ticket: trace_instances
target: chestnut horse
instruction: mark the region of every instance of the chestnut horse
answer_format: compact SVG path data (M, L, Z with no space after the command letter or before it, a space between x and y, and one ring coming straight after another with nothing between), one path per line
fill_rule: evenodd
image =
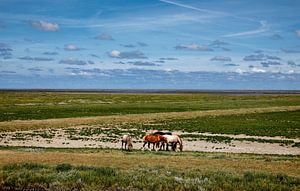
M159 148L159 145L162 141L162 143L166 141L164 137L162 135L156 134L149 134L151 135L147 135L143 137L143 141L144 143L141 149L144 150L146 144L148 143L148 148L150 151L150 143L154 144L153 145L153 150L154 150L158 151L155 148L156 145L156 148Z
M121 148L123 151L123 145L125 144L124 148L126 151L126 147L127 145L127 149L128 151L132 150L133 147L132 142L132 138L128 135L123 135L121 142L122 142L122 147Z

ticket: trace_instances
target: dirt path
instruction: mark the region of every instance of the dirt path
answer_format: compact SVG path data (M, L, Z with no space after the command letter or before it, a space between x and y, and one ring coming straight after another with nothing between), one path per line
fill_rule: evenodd
M199 117L214 116L235 115L257 113L279 112L286 111L292 111L299 110L300 106L282 106L280 107L254 108L231 109L223 110L196 111L180 112L153 113L141 114L130 114L124 115L104 116L90 117L68 118L55 119L37 120L18 120L6 122L0 122L0 132L4 132L22 130L42 129L47 128L60 128L74 126L95 124L108 123L133 122L148 122L158 120L184 119L187 119Z

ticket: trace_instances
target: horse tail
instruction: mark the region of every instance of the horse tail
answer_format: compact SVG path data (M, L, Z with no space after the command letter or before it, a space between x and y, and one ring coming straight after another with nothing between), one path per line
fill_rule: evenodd
M147 139L147 135L143 136L143 142L147 142L149 141L145 139Z
M182 139L178 136L179 146L180 151L184 150L183 149L183 143Z

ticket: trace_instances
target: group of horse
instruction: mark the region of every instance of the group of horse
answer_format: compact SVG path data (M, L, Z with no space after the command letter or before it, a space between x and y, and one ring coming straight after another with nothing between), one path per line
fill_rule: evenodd
M183 149L183 144L182 140L179 135L173 134L170 132L163 132L157 131L157 132L147 135L146 134L143 138L143 145L140 149L144 150L146 145L148 146L148 150L151 150L150 146L152 143L152 150L158 151L159 150L165 150L169 151L169 146L174 151L182 151ZM121 140L122 144L122 145L121 149L130 150L134 149L133 148L133 144L132 137L129 135L124 135Z

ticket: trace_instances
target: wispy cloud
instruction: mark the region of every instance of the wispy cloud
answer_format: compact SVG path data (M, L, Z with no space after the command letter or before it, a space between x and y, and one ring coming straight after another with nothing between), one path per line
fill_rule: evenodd
M300 29L295 31L296 35L296 36L300 37Z
M186 50L201 51L212 51L214 50L208 47L209 46L194 44L196 43L191 43L193 44L182 44L175 46L175 49L180 50Z
M114 40L112 36L108 34L103 33L103 34L96 36L95 39L100 40L109 40L107 41L111 40Z
M94 54L90 54L90 56L100 59L100 57L98 55Z
M117 50L114 50L110 52L109 51L108 55L113 58L126 59L147 59L147 57L142 52L138 51L121 52Z
M13 49L11 49L8 45L4 43L0 43L0 58L6 59L10 59L12 57L12 53Z
M232 60L230 57L222 56L216 56L212 58L209 60L214 61L229 62Z
M140 61L135 61L133 62L128 62L126 63L132 64L136 66L161 66L158 64L156 64L152 62L150 62L144 61L146 62Z
M292 67L299 67L300 65L300 64L297 64L293 61L288 61L287 64Z
M24 57L20 57L17 59L21 60L34 61L52 61L55 59L51 58L37 57L25 56Z
M299 49L285 48L281 50L285 53L300 53L300 50Z
M5 71L1 71L1 73L6 74L15 74L17 72L13 71L9 71L3 70Z
M281 60L281 58L276 56L274 56L266 55L266 59L273 60Z
M163 57L158 60L167 61L174 61L179 59L177 58L171 57L167 57L165 58Z
M136 46L132 44L120 44L120 46L127 48L135 48Z
M267 67L277 65L281 65L281 63L276 61L268 61L266 62L261 62L261 64L263 67Z
M235 67L235 66L239 66L239 64L235 64L229 63L231 64L224 64L224 66Z
M78 48L78 47L72 44L68 44L64 45L64 50L71 51L75 51L84 50L82 48Z
M45 21L38 20L40 21L31 21L29 22L32 27L40 30L47 31L55 32L59 30L59 25L57 23L53 23Z
M47 51L49 52L43 52L44 55L47 55L52 56L50 55L54 56L52 55L58 55L58 52L51 52Z
M83 65L94 64L94 62L92 61L85 61L72 58L67 58L69 59L64 59L60 60L59 64L75 65Z
M284 38L279 34L273 34L270 38L273 40L280 40Z
M145 47L149 45L143 42L137 42L138 45L142 47Z
M214 40L210 45L216 47L225 46L223 45L228 45L229 43L222 41L218 40Z
M258 55L253 55L245 56L243 60L246 61L261 61L265 60L265 55L263 54L256 54Z
M37 67L32 67L34 68L29 68L26 70L33 72L41 72L43 70L41 68Z

